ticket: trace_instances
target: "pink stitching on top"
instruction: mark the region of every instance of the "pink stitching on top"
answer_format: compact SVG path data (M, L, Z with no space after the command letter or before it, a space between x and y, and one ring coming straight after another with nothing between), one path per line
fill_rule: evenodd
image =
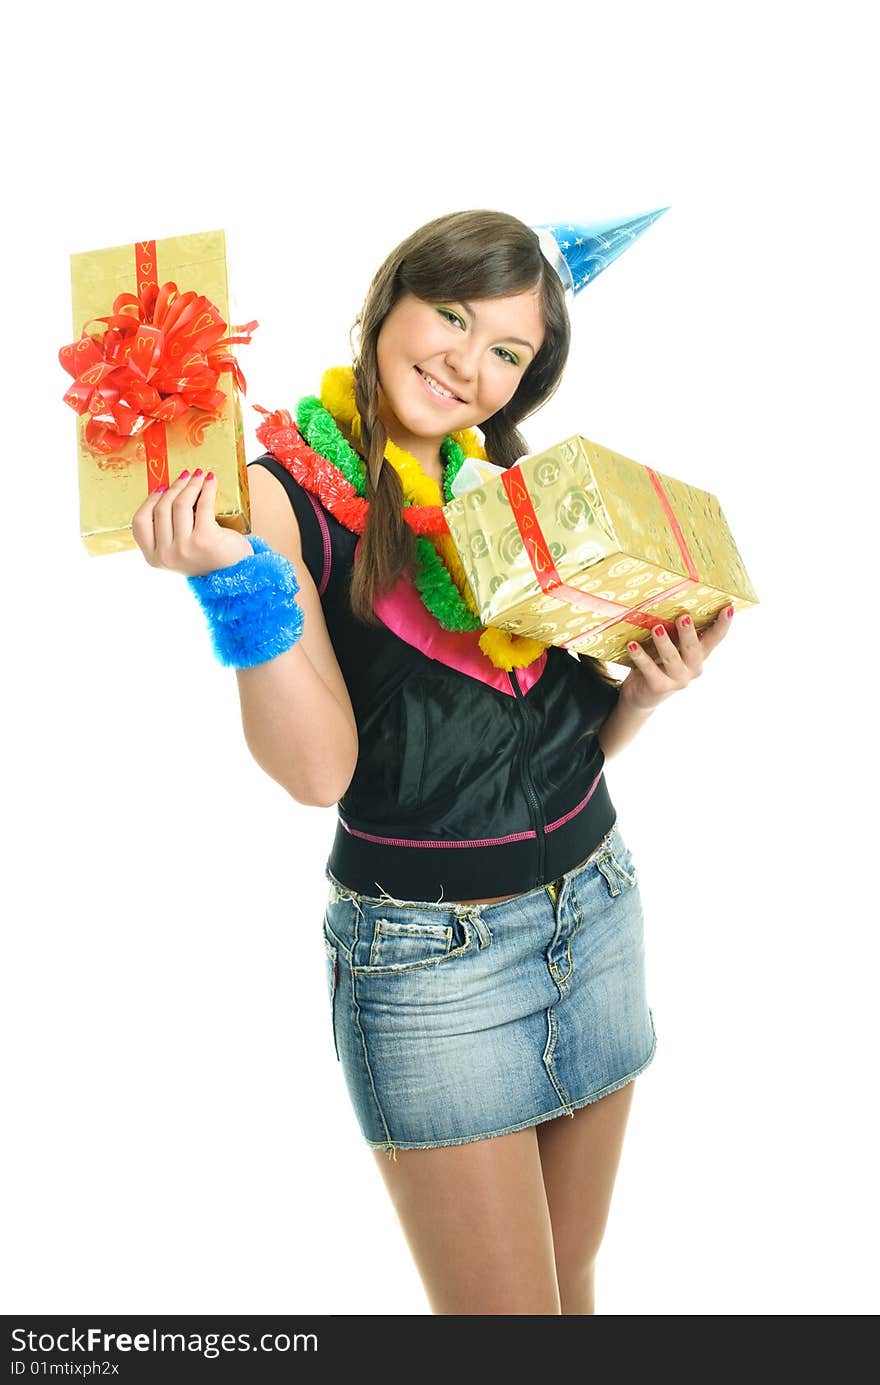
M306 491L315 511L322 535L323 549L323 570L321 580L318 589L319 594L323 594L329 581L332 561L332 548L329 530L323 508L310 491Z
M355 829L343 820L342 815L338 813L339 822L349 834L375 843L388 845L442 849L492 846L534 838L537 834L532 830L491 838L451 840L436 840L393 838L373 834ZM543 829L546 834L557 829L581 812L592 796L604 771L600 771L586 795L579 804L568 813Z
M380 844L401 846L445 849L467 847L480 847L497 845L536 837L534 830L530 830L494 838L451 840L437 840L392 838L375 835L355 829L345 822L340 815L339 820L346 831L351 835Z
M593 783L584 799L574 808L568 813L545 827L545 832L549 833L563 825L581 811L592 796L599 782L602 777L603 771L600 771Z

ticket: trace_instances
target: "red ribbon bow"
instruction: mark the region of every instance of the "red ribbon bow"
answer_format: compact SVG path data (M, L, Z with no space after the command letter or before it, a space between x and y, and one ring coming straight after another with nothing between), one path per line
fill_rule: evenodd
M180 292L172 280L158 286L150 263L138 277L139 293L121 293L114 299L112 315L87 320L79 340L60 349L59 360L75 381L63 398L79 415L89 413L84 440L95 452L110 453L120 450L130 438L143 433L146 439L191 410L202 410L204 426L218 416L227 395L217 388L219 374L229 371L242 394L246 393L246 380L228 346L250 342L257 320L231 330L237 335L223 337L228 327L214 303L195 291ZM88 333L92 321L107 324L100 338ZM203 428L194 428L191 442L201 444Z

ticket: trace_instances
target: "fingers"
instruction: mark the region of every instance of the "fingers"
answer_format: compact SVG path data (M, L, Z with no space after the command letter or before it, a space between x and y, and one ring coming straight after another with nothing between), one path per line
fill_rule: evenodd
M151 566L172 566L176 548L191 535L197 524L204 530L214 518L214 499L216 492L216 477L212 476L210 480L202 474L192 475L186 469L169 488L150 493L135 513L131 524L133 537Z
M672 633L668 632L660 623L652 629L652 639L664 669L672 676L686 669L691 676L696 677L701 673L704 659L728 632L731 622L725 605L713 622L698 635L691 617L686 613L679 614L672 627Z
M216 523L216 496L217 478L212 472L203 478L204 482L195 502L195 519L193 530L196 537L203 537Z
M685 613L680 613L672 627L678 645L663 623L659 623L652 628L652 640L664 671L678 682L686 671L694 675L700 671L701 659L698 640L690 617Z
M652 656L649 650L635 640L627 645L633 667L642 677L648 689L653 693L660 693L669 690L669 678L667 674Z
M134 513L131 523L132 533L135 541L147 560L152 565L158 565L154 527L154 512L163 495L155 491L150 493Z
M643 684L634 683L634 696L661 699L676 689L684 687L694 678L701 675L705 658L727 633L731 624L726 605L713 622L698 635L691 618L686 612L680 613L667 631L665 623L658 621L651 629L651 643L645 646L633 640L627 646L634 671L640 675ZM657 653L656 659L651 651L652 647Z
M185 540L191 535L193 527L193 507L201 491L204 479L203 475L191 475L183 471L176 481L160 496L153 512L153 523L157 556L164 560L169 555L174 544Z
M712 623L705 628L699 637L702 652L705 657L716 647L727 634L732 624L732 620L727 613L732 607L725 605L718 614Z

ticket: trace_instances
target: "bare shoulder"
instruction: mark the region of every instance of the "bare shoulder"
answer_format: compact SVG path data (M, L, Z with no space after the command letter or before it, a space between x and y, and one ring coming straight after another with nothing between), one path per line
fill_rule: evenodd
M328 688L348 713L353 727L357 729L349 694L328 632L319 594L303 558L298 519L282 482L264 465L250 465L247 470L252 530L275 551L288 558L295 568L299 589L296 600L303 612L303 630L300 641L311 662Z
M283 484L268 467L258 464L248 465L247 474L251 514L251 529L260 537L295 564L303 565L300 530L297 517Z

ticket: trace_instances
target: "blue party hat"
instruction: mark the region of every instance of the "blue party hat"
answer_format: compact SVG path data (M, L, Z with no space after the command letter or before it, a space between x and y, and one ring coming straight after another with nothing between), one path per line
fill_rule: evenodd
M545 226L532 226L545 256L555 269L566 290L575 295L636 241L641 234L670 207L665 207L654 211L633 216L621 221L610 221L581 225L551 223Z

